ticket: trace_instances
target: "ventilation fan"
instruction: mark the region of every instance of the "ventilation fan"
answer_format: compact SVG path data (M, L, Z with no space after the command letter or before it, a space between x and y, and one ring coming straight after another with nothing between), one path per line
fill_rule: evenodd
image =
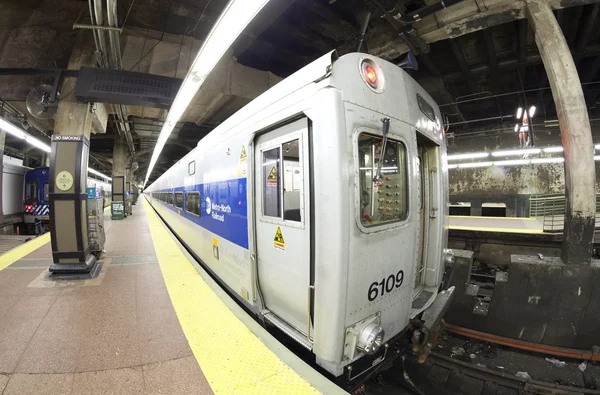
M58 91L54 101L52 101L52 93L53 87L46 84L41 84L31 90L28 94L26 100L26 105L29 112L32 116L38 119L48 119L53 118L56 114L59 96Z

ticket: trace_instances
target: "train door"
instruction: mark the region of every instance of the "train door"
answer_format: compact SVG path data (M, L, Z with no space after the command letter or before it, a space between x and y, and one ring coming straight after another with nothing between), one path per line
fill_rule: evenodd
M308 120L304 118L281 127L258 137L255 143L255 158L256 230L258 281L267 309L304 334L308 333L308 321L309 308L307 296L311 280L310 195L308 127Z
M434 157L438 151L438 146L434 143L423 137L417 132L417 142L418 152L417 156L418 196L418 213L419 227L417 235L418 236L417 257L414 280L415 296L424 284L424 277L427 266L428 239L430 222L429 220L437 214L432 212L434 206L436 205L432 204L433 193L432 189L434 175L432 171L437 161Z

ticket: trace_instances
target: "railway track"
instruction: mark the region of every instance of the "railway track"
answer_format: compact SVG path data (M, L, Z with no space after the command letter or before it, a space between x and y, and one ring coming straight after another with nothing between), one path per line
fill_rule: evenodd
M401 361L383 374L378 381L366 386L366 393L376 395L416 394L423 395L449 395L453 394L472 395L600 395L598 388L600 367L589 363L585 374L576 368L579 361L570 361L561 368L551 365L545 356L533 355L512 349L502 350L503 355L497 356L502 363L507 362L506 354L511 354L512 363L505 367L493 366L492 360L488 360L487 365L479 362L483 359L471 359L473 356L451 357L443 352L433 351L424 364L418 364L412 355L405 356L404 367L410 378L410 383L403 378ZM529 371L532 375L527 378L515 374L515 370ZM584 379L584 375L591 376Z
M533 394L572 395L579 394L600 395L600 390L589 389L538 380L522 378L510 373L495 370L475 364L462 361L433 351L429 357L431 364L439 370L444 369L448 370L448 377L446 383L449 389L458 384L458 388L463 391L458 393L483 395L502 394L513 394L526 395Z

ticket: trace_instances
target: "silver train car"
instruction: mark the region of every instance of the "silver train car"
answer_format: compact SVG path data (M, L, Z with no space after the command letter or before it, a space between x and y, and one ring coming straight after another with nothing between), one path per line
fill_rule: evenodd
M201 140L194 149L143 191L156 211L209 272L249 310L263 322L277 328L313 354L316 364L351 387L393 361L408 346L425 357L452 292L440 290L446 263L453 259L447 248L447 206L448 198L445 140L440 111L430 96L400 67L370 55L354 53L338 57L334 51L318 59L259 96Z
M97 197L102 196L103 200L103 207L107 207L110 206L112 197L112 184L103 180L97 179L92 177L88 174L87 183L87 188L96 188Z

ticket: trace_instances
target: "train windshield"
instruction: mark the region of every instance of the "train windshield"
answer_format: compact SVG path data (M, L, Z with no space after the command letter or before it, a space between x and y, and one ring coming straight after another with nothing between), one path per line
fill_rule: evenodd
M404 220L408 215L406 149L403 143L388 138L383 155L380 178L375 183L372 178L376 172L382 147L382 137L368 134L360 134L358 141L360 188L360 215L363 226L368 227Z
M37 190L37 185L35 180L30 180L32 181L27 181L25 188L25 195L27 200L31 199L36 200L37 198L36 194Z

